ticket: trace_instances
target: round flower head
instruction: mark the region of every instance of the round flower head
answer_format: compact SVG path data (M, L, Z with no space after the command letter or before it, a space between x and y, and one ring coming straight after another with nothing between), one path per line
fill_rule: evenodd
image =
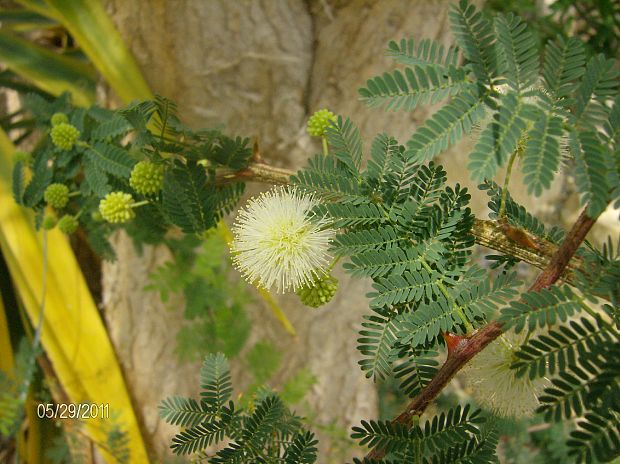
M539 405L538 398L548 384L547 378L530 379L527 375L517 378L516 371L509 368L514 360L514 353L518 350L520 343L514 334L507 333L495 340L469 362L464 371L467 381L473 390L473 396L478 403L492 410L499 416L512 417L518 417L531 416Z
M52 126L56 126L62 123L68 123L69 121L67 115L63 113L54 113L51 118L50 121Z
M325 129L330 126L330 121L336 121L336 115L330 111L326 109L322 109L317 111L312 115L308 121L307 128L309 135L317 137L321 137L325 135Z
M75 232L78 228L79 224L77 220L74 216L68 215L64 215L58 222L57 224L60 231L67 234L71 234Z
M149 161L141 161L134 166L129 180L131 187L139 193L145 195L151 195L155 194L161 190L163 185L164 169L163 165L155 164Z
M60 149L68 151L72 149L75 143L79 139L80 133L76 127L70 124L62 122L52 127L50 134L53 144Z
M47 204L55 208L59 209L64 208L67 204L69 200L69 190L67 186L63 184L57 183L53 183L48 186L44 192L44 199Z
M56 217L52 216L45 216L42 222L42 228L46 230L50 230L54 228L56 225L58 221Z
M328 254L329 243L334 235L334 230L325 227L326 221L313 215L311 210L317 203L313 196L298 191L294 188L279 187L252 199L245 208L240 210L233 229L234 239L231 245L234 264L249 282L267 289L275 286L277 292L281 293L290 289L294 291L305 285L310 285L316 277L322 277L331 258Z
M296 290L302 304L313 308L317 308L330 302L337 291L338 285L338 280L334 277L330 275L315 280L312 284L307 284Z
M99 203L99 210L104 220L111 223L124 223L134 218L135 214L132 208L133 198L130 194L119 191L107 194Z

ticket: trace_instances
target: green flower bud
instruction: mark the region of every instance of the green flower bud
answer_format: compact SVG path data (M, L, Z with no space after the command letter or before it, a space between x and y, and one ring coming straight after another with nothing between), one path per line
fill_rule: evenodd
M135 214L132 208L133 198L130 194L118 191L107 194L105 198L100 201L99 210L104 220L111 223L124 223L134 218Z
M58 222L58 227L61 232L68 234L74 233L77 229L79 224L77 219L71 215L64 215Z
M68 123L69 121L67 115L63 113L57 113L53 114L50 120L52 126L56 126L62 123Z
M54 183L47 187L44 193L44 199L47 204L57 209L63 208L67 205L69 198L69 190L67 186L63 184L58 183Z
M80 133L76 127L70 124L66 123L59 123L58 125L54 126L51 130L50 134L54 145L59 148L67 151L72 149L75 143L79 139Z
M46 230L50 230L54 228L56 225L58 221L56 217L52 216L45 216L42 222L42 228Z
M99 211L96 210L91 213L91 219L96 222L100 222L103 221L103 217L100 211Z
M135 189L138 193L145 195L151 195L155 194L161 190L163 185L164 169L163 165L153 163L149 161L141 161L134 166L129 180L131 187Z
M327 127L329 127L331 121L336 121L336 115L330 111L326 109L322 109L317 111L312 115L308 121L307 128L309 135L317 137L321 137L325 135L325 131Z
M310 285L306 285L298 289L296 293L300 298L301 302L305 305L310 307L317 308L331 301L337 290L338 286L338 280L331 275L320 279L316 280Z

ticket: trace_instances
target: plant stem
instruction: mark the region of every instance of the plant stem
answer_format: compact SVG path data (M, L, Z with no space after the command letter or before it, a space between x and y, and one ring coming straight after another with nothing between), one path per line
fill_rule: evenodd
M341 258L341 256L337 256L332 263L328 268L327 272L329 275Z
M513 165L518 153L518 150L514 150L509 160L505 177L504 181L500 203L500 207L498 213L498 219L500 220L505 217L505 210L508 191L508 187L510 180L512 172Z
M328 156L329 152L328 144L326 136L323 135L322 138L322 142L323 154L324 156Z
M428 385L411 401L403 412L392 421L392 423L409 424L414 416L422 414L429 404L435 399L461 368L465 366L473 357L503 333L502 325L497 322L491 322L481 329L465 342L457 347ZM588 216L586 206L545 269L539 275L528 291L538 291L553 284L558 280L596 220ZM375 448L368 453L366 458L380 460L385 456L385 450Z
M142 200L144 201L137 202L130 205L131 208L134 208L142 206L151 203L147 200Z

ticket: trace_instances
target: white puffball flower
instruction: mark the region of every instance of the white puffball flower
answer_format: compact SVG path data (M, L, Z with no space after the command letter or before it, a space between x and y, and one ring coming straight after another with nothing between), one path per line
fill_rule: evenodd
M300 191L293 187L277 187L251 199L245 207L240 210L232 230L234 237L231 246L234 265L244 276L251 283L266 289L274 287L279 294L292 289L294 291L303 286L311 284L316 278L325 274L331 259L328 253L329 245L335 234L335 230L328 228L326 218L320 218L313 214L311 209L319 203L314 196Z
M538 378L531 380L527 374L517 378L516 371L509 368L515 359L514 354L518 349L521 343L515 335L509 333L501 336L488 345L483 351L477 354L463 370L467 382L473 389L472 395L479 404L486 407L499 416L510 417L522 417L531 416L540 405L538 398L549 384L546 378Z

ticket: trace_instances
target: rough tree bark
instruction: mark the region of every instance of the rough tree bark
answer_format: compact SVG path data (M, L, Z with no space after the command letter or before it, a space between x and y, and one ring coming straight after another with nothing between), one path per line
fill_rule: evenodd
M447 17L449 0L381 0L335 1L269 0L225 1L108 0L109 11L136 57L153 90L177 101L183 119L195 127L225 124L230 133L259 138L261 150L271 163L292 168L301 166L308 155L321 149L306 136L304 126L309 113L326 106L337 113L353 117L366 140L383 130L405 141L428 114L428 110L411 113L388 113L366 108L357 99L357 89L368 78L394 65L382 54L388 40L406 37L430 37L449 44ZM148 248L139 256L124 234L114 238L119 261L104 266L104 296L105 316L152 451L158 457L164 456L173 430L158 420L157 403L169 394L194 395L197 389L197 365L180 365L174 352L176 333L183 321L181 312L168 310L153 294L143 292L149 273L169 257L164 247ZM319 423L335 423L347 430L362 418L377 416L376 390L357 367L356 335L362 315L367 312L367 282L340 278L341 288L332 303L316 311L301 306L294 295L277 298L299 333L295 339L287 335L265 307L259 304L248 309L253 322L253 339L268 338L284 350L283 365L278 375L281 380L305 364L319 379L308 399ZM447 172L462 174L465 158L446 156L441 160L447 162ZM322 462L329 462L331 437L320 434ZM244 378L238 365L234 370L235 380ZM483 201L473 208L479 212L485 208Z

